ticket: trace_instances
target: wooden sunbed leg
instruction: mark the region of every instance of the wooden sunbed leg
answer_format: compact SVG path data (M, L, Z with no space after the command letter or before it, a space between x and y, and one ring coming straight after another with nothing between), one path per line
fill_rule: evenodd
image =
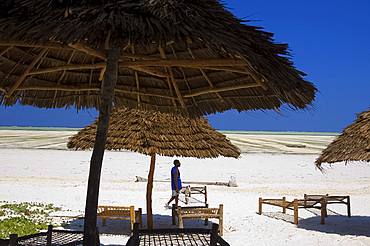
M350 203L350 196L347 196L347 213L349 218L351 218Z
M209 223L209 221L207 217L205 220L205 225L207 226ZM207 203L205 207L208 208L208 204Z
M9 245L12 246L17 246L18 244L18 234L10 234L10 238Z
M208 206L207 195L207 186L204 187L204 190L205 194L204 192L205 199L205 205Z
M220 204L219 207L219 217L220 215L219 220L219 225L220 235L222 238L223 234L223 204Z
M179 228L183 228L183 220L181 214L181 206L178 206L177 209L176 214L178 218Z
M298 200L296 199L294 199L294 224L296 224L297 226L298 222Z
M262 213L262 199L260 196L259 201L259 212L258 212L260 216Z
M103 228L106 224L106 219L103 219L102 222L102 223Z
M326 201L326 197L323 197L321 200L321 224L325 224L325 217L327 217L327 213L326 208L327 206Z
M140 228L143 228L142 217L142 208L139 208L138 211L138 215L139 219L138 217Z
M217 224L213 224L212 227L210 239L210 246L216 246L217 244L218 228L219 226Z
M175 208L176 210L175 206L172 206L172 224L175 225L176 225L176 211Z
M52 244L52 231L53 227L52 225L48 225L47 238L47 246L51 246Z
M286 197L283 197L282 206L283 204L283 214L286 214Z
M130 216L131 226L131 230L133 230L133 227L136 220L135 219L135 213L134 206L130 206Z
M179 227L179 228L183 228L183 220L181 216L182 215L178 215Z

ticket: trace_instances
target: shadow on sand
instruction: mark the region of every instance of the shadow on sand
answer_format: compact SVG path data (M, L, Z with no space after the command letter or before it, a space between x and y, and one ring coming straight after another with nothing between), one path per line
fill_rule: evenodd
M303 219L304 218L300 218L297 227L303 229L322 232L326 233L337 234L344 236L344 235L363 236L370 237L370 216L353 216L349 219L346 215L332 214L328 214L328 216L325 220L325 224L321 224L321 217L318 213L316 216ZM282 220L294 224L294 216L291 214L284 214L280 212L268 212L262 214L266 216L275 219Z
M116 236L122 236L129 237L131 233L130 222L129 220L114 220L108 219L106 222L106 226L102 227L102 219L98 219L97 224L99 231L100 235L111 236L109 235ZM178 222L176 218L176 225L172 225L172 217L168 215L153 214L153 219L154 229L167 228L178 228ZM205 228L212 229L212 224L211 220L207 226L204 225L205 220L195 219L193 220L184 220L184 228ZM69 221L65 228L67 229L83 231L84 219L76 219ZM143 228L146 229L147 227L147 217L144 213L142 218L143 222ZM109 246L122 246L123 244L112 245L110 243ZM101 246L105 246L102 243Z
M344 235L363 236L370 237L370 217L366 216L353 216L349 218L343 215L328 215L325 221L325 224L320 224L321 220L320 216L313 217L299 220L298 228L317 231L327 233L338 234L344 236Z

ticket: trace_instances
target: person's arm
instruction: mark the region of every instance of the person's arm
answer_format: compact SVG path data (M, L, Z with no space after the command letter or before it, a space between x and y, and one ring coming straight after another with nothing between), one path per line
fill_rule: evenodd
M179 192L178 185L178 170L175 170L174 175L174 181L176 189L176 192Z

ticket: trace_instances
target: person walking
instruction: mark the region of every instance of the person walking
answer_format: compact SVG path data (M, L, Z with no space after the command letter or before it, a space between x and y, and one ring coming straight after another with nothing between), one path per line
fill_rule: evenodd
M171 170L171 181L172 195L169 201L165 204L165 207L167 210L169 205L174 199L176 208L178 205L178 201L180 192L182 188L182 184L181 180L179 166L180 168L181 164L180 161L176 159L173 163L174 165Z

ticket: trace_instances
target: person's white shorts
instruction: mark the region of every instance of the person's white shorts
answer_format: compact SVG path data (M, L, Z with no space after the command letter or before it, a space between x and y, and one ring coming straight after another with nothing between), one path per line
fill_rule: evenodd
M178 191L180 192L176 192L176 190L172 190L172 197L178 196L181 192L181 191L185 191L186 188L182 188L182 189Z

